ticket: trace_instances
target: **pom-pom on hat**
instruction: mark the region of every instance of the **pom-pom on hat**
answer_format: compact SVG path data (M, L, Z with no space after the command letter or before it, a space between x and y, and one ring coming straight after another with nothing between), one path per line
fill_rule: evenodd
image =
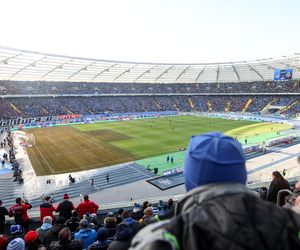
M240 183L245 185L247 180L247 173L245 165L245 156L241 144L231 137L225 135L218 132L212 132L206 134L194 136L191 138L189 146L186 152L184 168L185 185L187 190L188 191L196 187L207 184L222 182L227 182Z

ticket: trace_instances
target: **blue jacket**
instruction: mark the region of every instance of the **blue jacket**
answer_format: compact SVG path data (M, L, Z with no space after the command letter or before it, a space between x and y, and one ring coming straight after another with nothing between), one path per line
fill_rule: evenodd
M83 249L87 249L88 247L89 246L95 242L97 237L96 231L93 229L89 228L83 229L83 228L79 230L80 231L74 234L74 239L78 240L82 240L83 248Z

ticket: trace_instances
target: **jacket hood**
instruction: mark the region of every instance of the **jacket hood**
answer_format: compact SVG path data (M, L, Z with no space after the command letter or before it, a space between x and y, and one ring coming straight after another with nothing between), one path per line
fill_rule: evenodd
M53 227L52 224L47 223L43 223L41 227L41 228L43 231L47 231Z
M79 232L79 233L82 237L83 238L89 237L92 232L92 229L88 228L84 229L80 229Z
M200 204L205 201L216 197L219 196L230 194L247 193L251 194L255 196L255 193L247 188L245 185L238 183L231 183L225 182L227 183L216 183L204 185L197 188L193 189L186 194L184 198L175 205L175 212L174 210L175 215L176 215L181 212L187 212L196 204ZM179 208L180 206L180 212L179 210L178 212ZM258 196L257 192L256 196Z

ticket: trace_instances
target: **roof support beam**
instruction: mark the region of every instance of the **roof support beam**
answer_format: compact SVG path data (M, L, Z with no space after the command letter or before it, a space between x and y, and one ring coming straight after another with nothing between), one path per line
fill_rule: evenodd
M145 71L134 80L134 82L137 82L138 78L139 79L147 73L150 73L153 68L154 70L155 66L151 67L150 69L148 69Z
M107 72L113 67L117 65L117 63L115 64L113 64L103 70L94 76L91 80L92 81L102 74L102 73Z
M185 68L177 77L175 81L177 81L185 72L186 74L186 70L191 66L189 66L185 67Z
M79 73L84 70L87 70L88 67L96 63L97 62L93 62L83 67L76 71L69 77L66 79L69 80L70 79Z
M23 54L18 54L10 57L8 57L1 61L1 63L8 64L8 60L12 59L21 55Z
M241 82L240 77L235 66L233 64L231 65L239 81L240 83L240 80Z
M167 72L175 66L171 66L168 68L157 77L154 82L158 81L164 74L169 73Z
M250 68L250 70L254 71L264 82L264 79L262 75L254 68L250 65L246 65Z
M9 77L9 79L13 78L13 77L22 71L26 69L31 66L34 67L35 67L35 64L41 61L46 58L48 57L42 57L44 58L39 58L41 59L37 60L34 61L29 64L28 64L14 73L14 74Z
M41 77L40 80L42 79L57 69L60 69L70 61L67 62L65 62L53 68ZM71 61L73 60L69 60Z
M197 76L197 77L195 81L195 83L197 83L200 77L203 73L206 67L205 65L204 67L199 73Z
M217 84L219 82L219 78L220 66L218 65L216 79Z
M127 69L117 76L114 80L115 81L116 80L126 73L132 71L130 70L134 68L138 65L135 65Z

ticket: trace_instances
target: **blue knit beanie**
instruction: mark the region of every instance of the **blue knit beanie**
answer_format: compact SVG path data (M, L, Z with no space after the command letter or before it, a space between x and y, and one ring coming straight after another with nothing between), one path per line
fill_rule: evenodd
M221 182L231 182L240 183L245 185L247 180L247 173L245 165L245 155L240 143L233 139L233 138L217 132L213 132L201 135L192 136L189 146L186 152L184 170L185 184L187 191L206 184Z

